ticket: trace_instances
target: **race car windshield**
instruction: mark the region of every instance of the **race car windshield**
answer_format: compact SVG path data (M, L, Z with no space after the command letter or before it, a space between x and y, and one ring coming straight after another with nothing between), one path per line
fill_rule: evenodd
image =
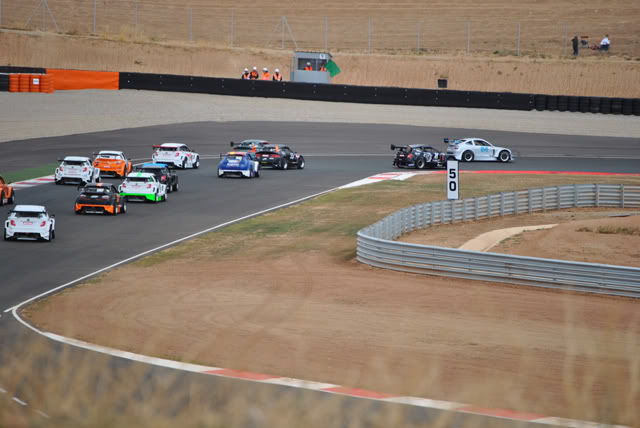
M84 163L84 161L76 161L70 160L72 161L67 160L63 162L63 165L68 166L82 166Z
M227 158L227 160L231 160L240 161L244 158L244 156L236 155L228 155Z
M149 181L149 178L145 177L131 177L127 178L127 181L132 182L145 182Z
M120 154L110 153L102 153L98 155L98 158L107 159L121 159L121 155Z
M177 147L160 147L159 150L162 151L166 151L173 152L179 150L179 148Z
M84 193L100 194L109 193L111 189L99 187L85 187L83 190Z
M163 168L161 167L147 167L139 169L140 172L151 173L155 174L156 173L162 172Z

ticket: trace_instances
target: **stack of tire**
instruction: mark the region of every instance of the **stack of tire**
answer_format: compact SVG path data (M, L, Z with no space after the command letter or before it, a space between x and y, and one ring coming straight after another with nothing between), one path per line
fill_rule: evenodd
M33 92L54 93L53 76L49 74L10 74L8 77L8 90L11 92Z
M9 91L9 83L10 79L9 78L9 74L0 74L0 91Z
M534 95L534 108L539 111L547 110L552 111L567 111L574 112L612 114L633 115L640 116L640 99L596 97L573 96Z

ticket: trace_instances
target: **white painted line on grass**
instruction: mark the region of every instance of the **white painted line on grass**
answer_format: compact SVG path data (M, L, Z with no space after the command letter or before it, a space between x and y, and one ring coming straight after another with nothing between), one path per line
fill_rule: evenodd
M39 410L36 410L36 414L37 413L41 416L47 419L50 419L50 416L44 412Z
M5 310L4 313L12 312L15 318L24 325L42 335L43 333L22 320L18 315L16 310L20 307L26 304L62 289L104 272L142 257L209 232L228 226L241 221L305 201L331 192L337 190L337 187L329 190L321 192L283 204L241 217L203 230L143 252L108 266L69 282L42 293Z
M27 406L27 403L14 396L12 399L14 401L23 406Z

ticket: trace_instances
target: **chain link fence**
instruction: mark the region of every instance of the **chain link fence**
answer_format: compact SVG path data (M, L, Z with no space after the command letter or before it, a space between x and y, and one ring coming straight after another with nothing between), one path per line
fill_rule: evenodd
M73 35L94 35L125 40L207 42L218 46L359 52L364 53L452 52L477 53L489 53L497 55L572 55L571 39L577 34L590 46L598 45L602 37L610 30L608 23L597 17L581 19L569 22L555 22L542 17L510 22L498 19L440 19L432 16L384 15L366 16L368 10L354 9L330 16L322 16L322 12L311 12L305 15L281 15L267 14L247 8L231 9L212 6L191 7L170 5L141 0L0 0L0 27L58 32ZM640 45L631 38L638 32L638 25L632 22L621 24L616 30L621 34L613 38L612 52L640 55Z

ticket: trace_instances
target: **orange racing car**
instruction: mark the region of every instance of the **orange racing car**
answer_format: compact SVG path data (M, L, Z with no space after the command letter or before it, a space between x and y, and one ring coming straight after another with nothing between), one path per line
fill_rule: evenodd
M132 162L127 158L123 152L119 151L112 151L104 150L99 152L94 160L93 165L94 167L99 169L101 175L111 175L122 178L127 176L132 170Z

